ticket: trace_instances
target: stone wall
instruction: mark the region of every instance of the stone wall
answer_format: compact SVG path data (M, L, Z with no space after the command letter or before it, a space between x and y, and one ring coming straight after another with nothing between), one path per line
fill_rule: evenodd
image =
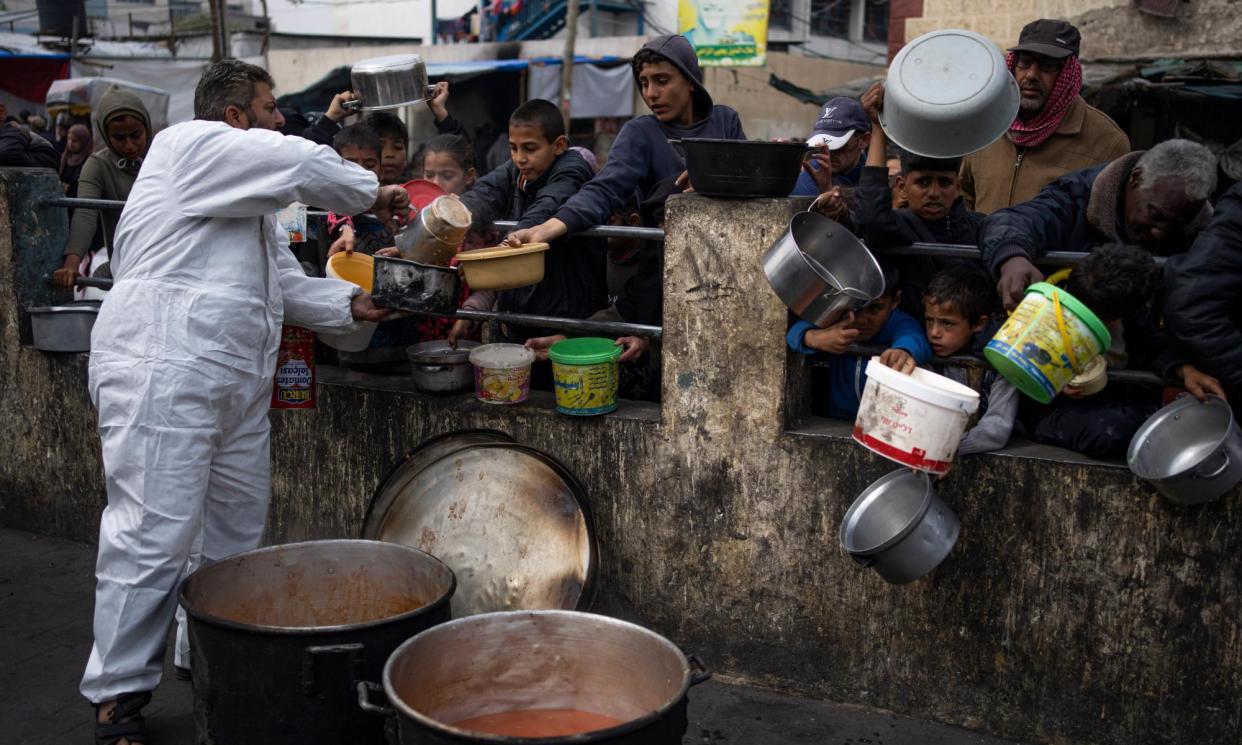
M949 28L959 28L977 32L993 40L1003 49L1015 45L1023 25L1040 18L1073 19L1088 11L1107 8L1112 9L1131 4L1126 0L924 0L922 17L909 17L905 23L905 37L907 41L934 30Z
M719 672L750 683L957 724L1034 743L1237 743L1242 723L1242 493L1193 510L1171 506L1126 470L1018 443L1004 452L965 459L937 488L962 519L962 537L946 562L928 577L907 586L892 587L842 554L836 539L840 518L858 491L894 467L851 442L846 424L805 417L806 367L784 351L785 311L766 286L758 259L791 217L787 200L726 201L689 196L675 198L668 207L663 406L627 403L614 415L585 421L556 415L545 396L515 408L484 407L464 397L433 398L414 393L406 379L325 371L316 412L274 412L274 500L268 528L269 541L356 536L374 486L408 449L426 437L464 427L498 428L563 460L587 486L601 549L600 599L699 653ZM0 366L5 458L0 460L0 523L48 533L89 539L104 500L92 414L84 392L84 356L50 356L20 346L14 319L14 274L18 262L38 255L17 217L44 212L0 199ZM0 185L29 201L6 171Z

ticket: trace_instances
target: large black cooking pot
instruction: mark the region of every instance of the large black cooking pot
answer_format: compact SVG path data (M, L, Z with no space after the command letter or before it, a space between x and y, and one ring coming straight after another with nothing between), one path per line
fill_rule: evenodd
M398 647L384 667L382 691L392 706L375 705L370 698L380 695L381 685L365 682L358 685L359 704L365 710L397 718L397 745L495 744L548 745L595 743L611 745L680 745L687 726L687 690L710 677L693 657L687 658L672 642L645 628L609 617L573 611L547 610L489 613L458 619L423 632ZM531 709L567 709L589 712L619 720L621 724L597 731L554 737L518 737L483 733L453 726L464 720L495 713Z
M736 197L789 197L802 170L802 162L809 148L802 142L780 142L729 140L705 138L685 138L669 142L684 151L690 182L696 193L711 196Z
M238 554L198 570L181 583L180 600L189 618L196 740L201 745L336 745L386 742L383 722L359 711L355 693L358 681L377 679L391 653L412 635L450 619L450 599L457 584L450 569L432 556L407 546L360 540L330 540L284 545Z

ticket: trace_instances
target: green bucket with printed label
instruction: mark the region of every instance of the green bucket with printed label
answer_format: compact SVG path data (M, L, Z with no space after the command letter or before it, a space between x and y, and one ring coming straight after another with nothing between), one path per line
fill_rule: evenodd
M592 337L561 340L549 349L549 358L552 362L557 410L563 413L576 416L590 416L604 414L615 410L618 404L619 368L618 360L623 351L612 339Z

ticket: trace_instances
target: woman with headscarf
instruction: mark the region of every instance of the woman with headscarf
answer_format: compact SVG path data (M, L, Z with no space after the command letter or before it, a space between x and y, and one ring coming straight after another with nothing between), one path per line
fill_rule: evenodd
M79 175L77 197L87 199L127 200L149 146L152 133L148 112L136 95L115 88L105 93L100 100L95 116L98 132L106 146L85 159ZM110 259L117 224L121 214L119 210L96 210L80 208L73 213L63 264L54 274L56 285L71 289L82 258L90 251L97 228L102 222L104 242Z
M78 182L84 163L93 151L93 139L87 126L80 124L76 124L69 128L59 170L60 178L67 196L76 197Z

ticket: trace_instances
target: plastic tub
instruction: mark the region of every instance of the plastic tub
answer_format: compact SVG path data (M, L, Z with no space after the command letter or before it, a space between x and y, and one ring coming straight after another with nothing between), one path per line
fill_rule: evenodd
M325 272L327 277L351 282L370 294L372 287L374 260L372 256L355 251L351 253L340 252L328 258ZM324 333L319 335L322 341L329 346L341 351L350 352L358 352L367 349L378 323L362 321L356 331L337 333Z
M526 400L529 392L531 365L535 358L534 352L521 345L505 343L481 345L470 352L469 359L474 367L474 376L477 398L485 403L496 404L515 404Z
M914 469L940 475L948 472L970 417L979 407L979 395L974 390L928 370L916 369L912 375L906 375L883 365L874 357L866 367L867 380L853 431L854 439L877 454Z
M513 289L537 284L543 279L545 271L545 254L549 247L548 243L531 243L518 246L500 246L459 252L457 258L468 285L474 290L496 290Z
M578 416L589 416L609 413L617 408L619 379L618 362L622 350L612 339L591 337L562 340L549 349L549 358L552 362L557 408L562 413Z
M985 348L984 355L995 369L1020 391L1041 403L1048 404L1076 374L1083 372L1091 361L1111 345L1111 337L1108 330L1098 317L1079 301L1063 290L1047 283L1037 283L1029 286L1023 299Z

